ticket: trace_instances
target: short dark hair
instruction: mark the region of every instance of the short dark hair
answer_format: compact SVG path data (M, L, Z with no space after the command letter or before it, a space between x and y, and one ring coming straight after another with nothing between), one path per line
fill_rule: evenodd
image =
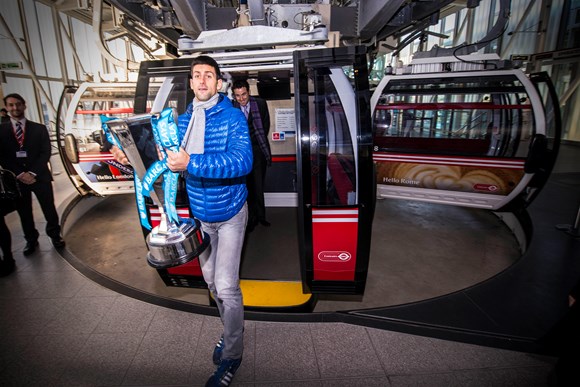
M232 86L232 90L243 88L245 87L248 92L250 91L250 87L248 81L245 79L239 79L234 81Z
M222 78L218 63L212 58L208 56L204 55L194 58L193 60L190 68L190 72L192 72L195 65L208 65L214 68L216 75L217 79L221 79Z
M3 99L5 106L7 103L7 99L10 98L14 98L18 100L23 104L25 105L26 103L23 97L20 95L16 93L12 93L7 95L6 95Z

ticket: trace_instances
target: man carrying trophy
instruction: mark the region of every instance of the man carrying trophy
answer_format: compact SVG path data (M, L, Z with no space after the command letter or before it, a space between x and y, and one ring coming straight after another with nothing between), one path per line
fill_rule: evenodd
M217 305L224 328L223 333L213 352L213 362L219 367L207 382L205 386L228 386L241 363L243 351L244 316L242 295L239 284L239 270L248 212L246 201L248 193L244 178L252 170L252 150L247 122L241 110L234 108L227 96L218 92L222 86L221 72L216 61L207 55L192 59L190 86L196 96L184 114L178 116L178 129L181 145L177 151L165 149L167 167L174 172L181 172L185 178L191 212L201 223L203 229L210 237L210 253L199 256L204 279ZM124 153L116 146L110 150L119 162L128 162Z

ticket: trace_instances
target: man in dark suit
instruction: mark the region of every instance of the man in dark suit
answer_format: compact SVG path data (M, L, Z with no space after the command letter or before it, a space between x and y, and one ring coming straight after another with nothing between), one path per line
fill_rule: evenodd
M252 231L258 223L267 227L271 224L266 220L264 190L264 184L266 172L266 168L271 165L271 152L268 137L270 126L270 118L267 104L265 100L257 97L250 96L250 88L247 80L236 80L233 84L232 88L235 99L233 105L241 109L247 117L253 151L253 167L252 171L246 178L248 193L248 198L249 216L248 220L247 231Z
M23 253L27 255L33 254L38 245L39 234L34 223L32 200L32 192L36 196L47 222L46 233L50 237L55 248L62 248L66 244L61 236L61 231L58 214L54 204L54 196L52 184L52 175L49 169L48 164L51 154L51 147L48 132L46 126L26 119L24 113L26 109L26 102L18 93L4 96L4 103L10 114L10 121L0 125L0 165L14 173L17 177L22 197L17 206L25 238L27 243Z

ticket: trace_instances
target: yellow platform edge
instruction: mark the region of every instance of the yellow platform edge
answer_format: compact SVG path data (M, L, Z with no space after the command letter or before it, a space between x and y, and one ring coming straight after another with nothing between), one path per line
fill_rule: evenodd
M244 306L249 307L283 308L300 306L306 304L312 298L312 294L304 294L302 290L302 283L295 281L279 281L257 280L250 280L244 279L240 281L240 286L242 293Z

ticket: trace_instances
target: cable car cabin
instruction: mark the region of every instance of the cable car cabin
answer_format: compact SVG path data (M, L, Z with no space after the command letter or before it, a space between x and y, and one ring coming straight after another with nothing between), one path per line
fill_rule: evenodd
M530 202L545 182L554 164L560 135L559 113L553 88L545 74L534 75L529 78L519 69L480 70L441 73L411 74L386 76L379 84L372 98L373 116L374 160L376 167L377 191L378 197L400 198L496 210L522 205ZM427 63L438 62L442 65L451 58L430 58ZM465 64L453 58L453 62L465 68ZM545 96L540 95L540 90L548 90Z
M121 118L125 118L134 115L135 83L84 83L77 87L72 86L65 88L59 103L57 118L57 139L62 160L66 170L74 185L81 194L90 194L103 195L133 193L133 172L130 167L124 166L114 160L112 155L109 151L111 145L106 141L101 122L101 116Z
M268 168L264 190L266 207L282 207L288 214L285 227L298 230L295 258L301 272L295 273L301 279L305 292L362 294L365 287L369 253L373 195L371 133L366 57L364 50L305 47L300 49L259 50L251 53L243 52L216 53L211 55L218 62L226 80L222 92L231 92L230 85L237 78L249 79L251 93L267 100L271 124L269 138L272 155L272 166ZM136 91L135 112L142 113L151 102L151 110L157 112L171 106L181 113L193 98L189 91L181 92L182 87L189 84L191 57L172 60L142 62ZM201 286L199 265L193 269L190 263L160 273L169 286ZM354 66L361 75L360 80L353 86L346 75ZM153 101L138 97L152 95L150 85L161 85ZM308 84L310 71L318 74L315 86ZM358 103L365 91L367 95L365 103ZM316 87L315 97L310 96L312 87ZM364 221L364 226L358 226L359 220ZM297 216L298 224L291 222Z

